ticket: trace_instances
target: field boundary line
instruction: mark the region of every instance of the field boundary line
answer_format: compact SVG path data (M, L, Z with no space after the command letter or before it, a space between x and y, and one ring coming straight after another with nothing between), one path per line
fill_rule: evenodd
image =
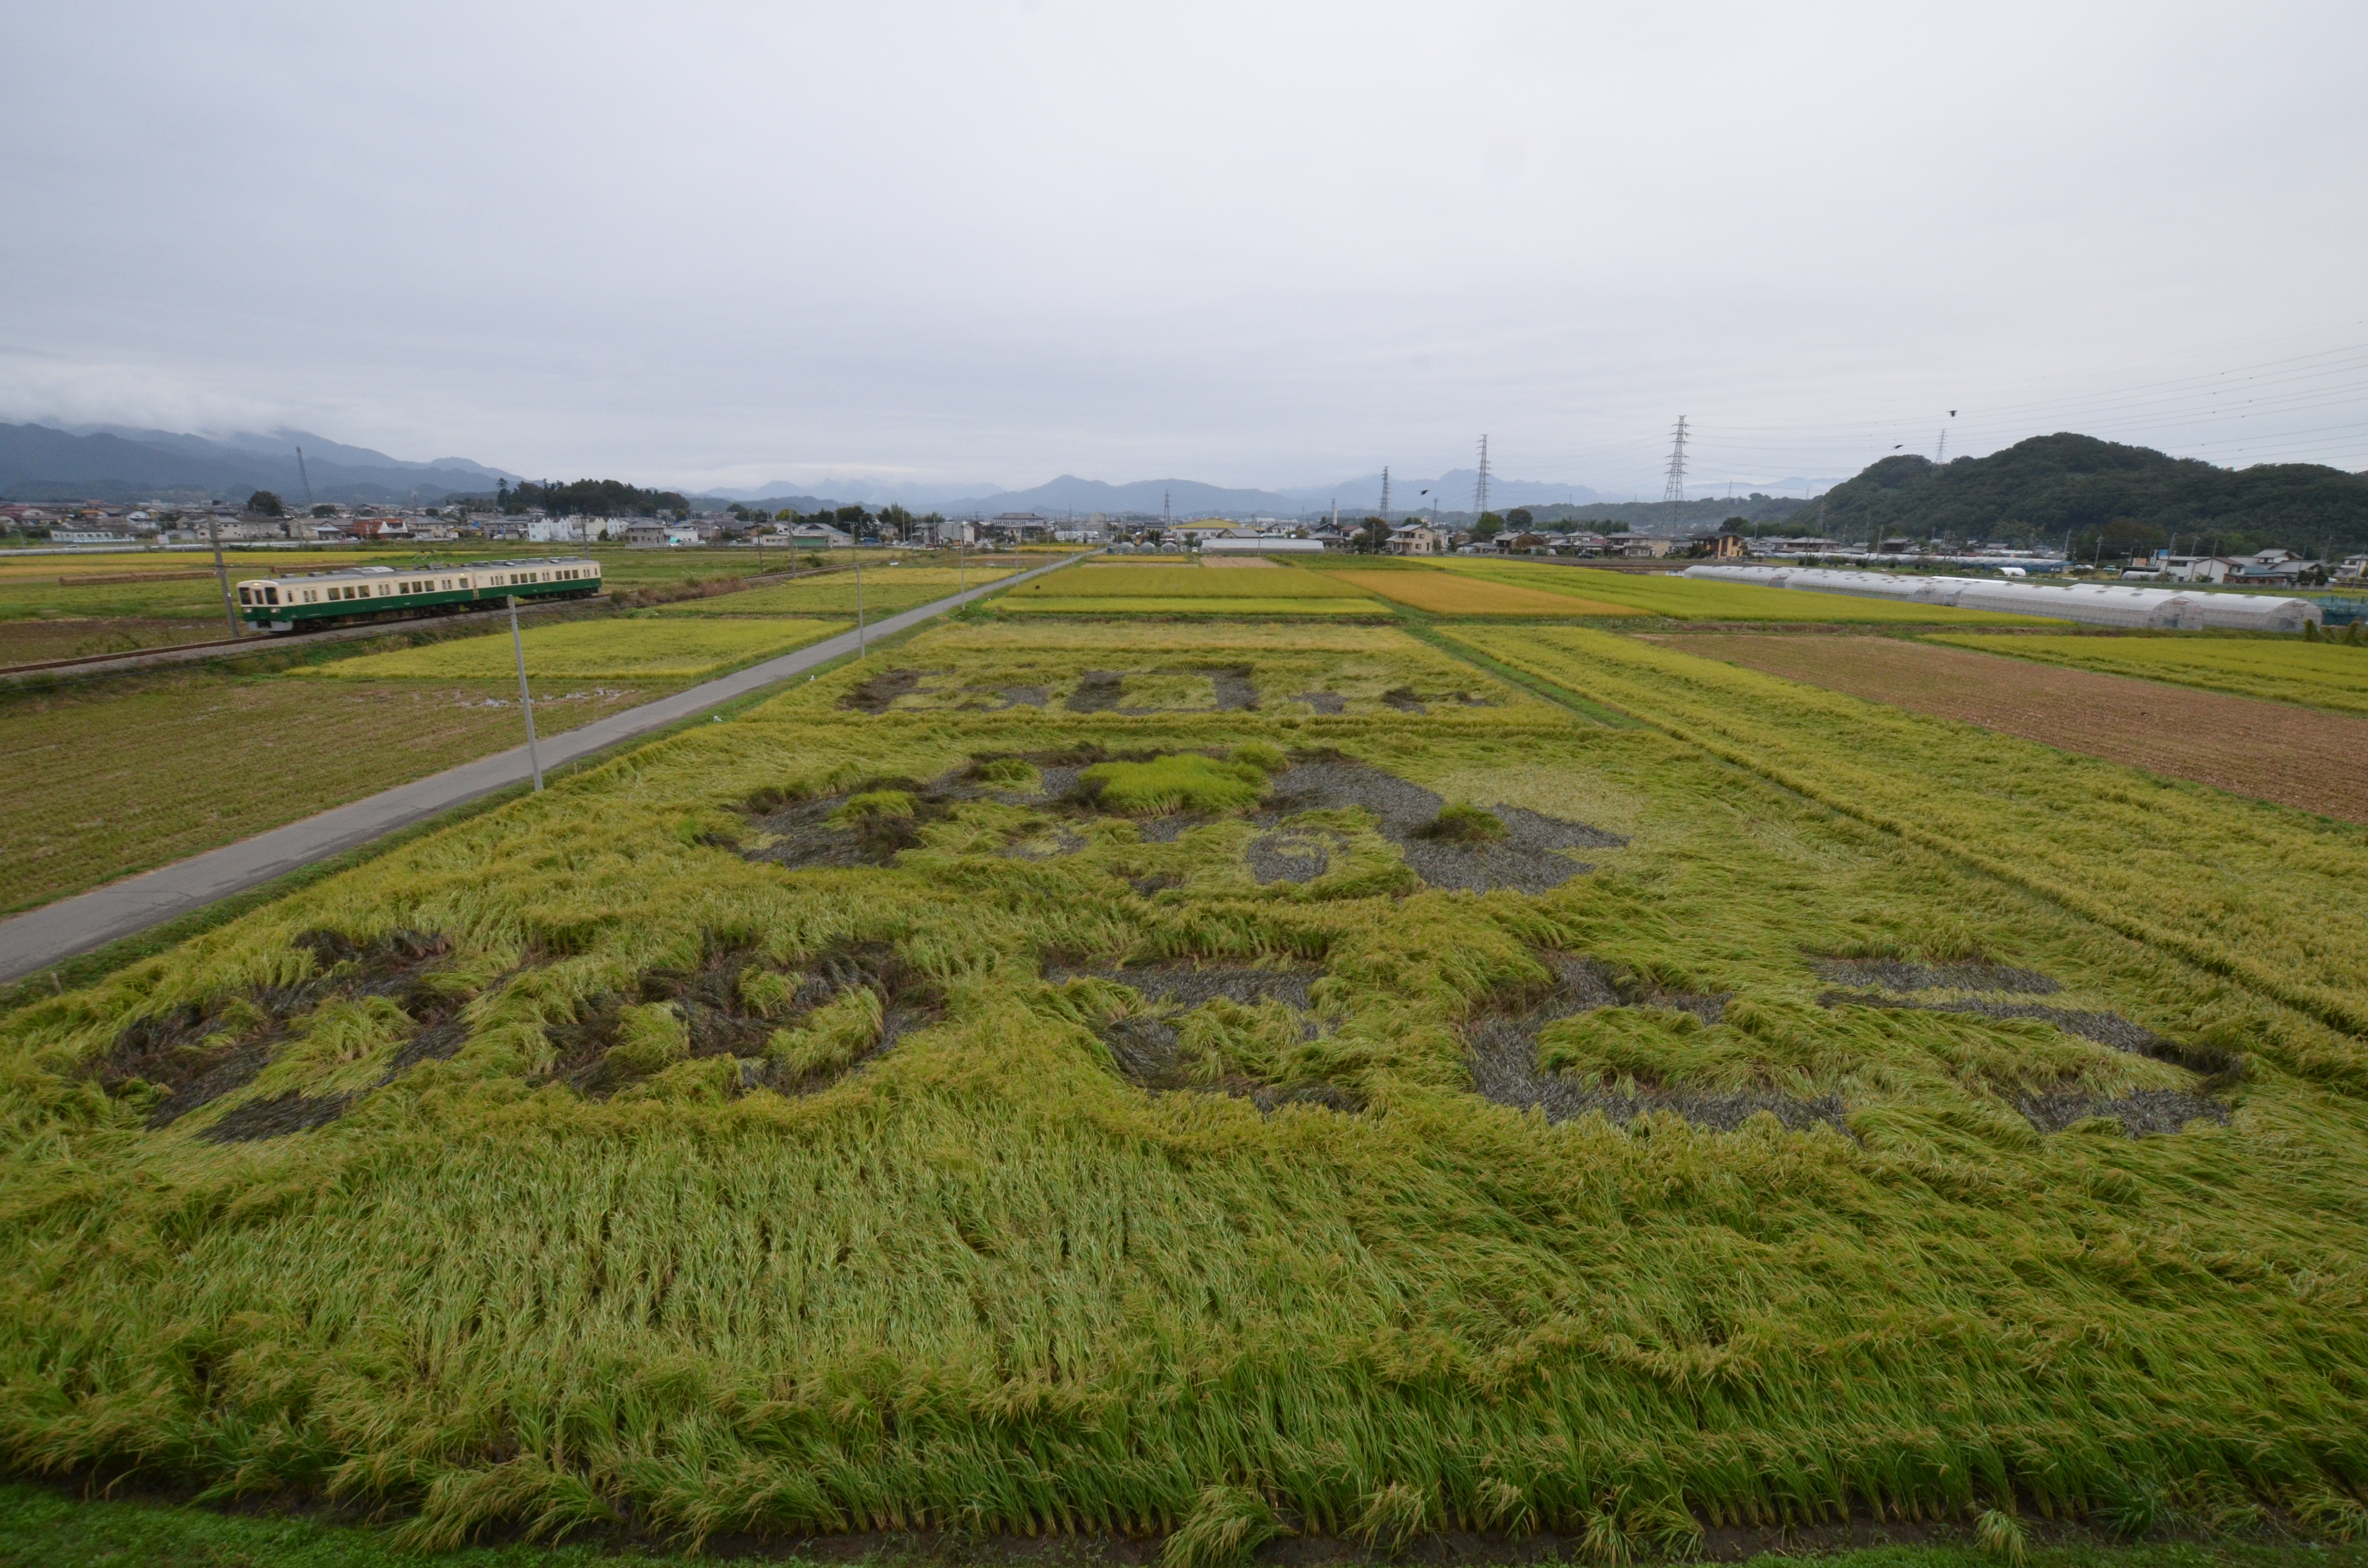
M2130 939L2155 945L2211 973L2222 975L2353 1038L2368 1038L2368 1015L2332 997L2319 997L2257 967L2240 955L2221 950L2133 916L2119 914L2100 901L2052 879L2036 876L1948 837L1849 801L1758 757L1730 737L1710 740L1684 726L1606 699L1606 704L1646 725L1839 812L1922 847L1960 860L1990 876L2041 897Z
M0 921L0 983L11 982L331 858L518 785L529 777L528 749L521 744L85 892L70 896ZM545 770L655 739L674 727L799 675L813 673L980 598L1085 559L1084 552L885 618L858 632L852 630L541 741Z
M1491 655L1427 624L1402 622L1401 629L1418 640L1506 683L1585 717L1606 728L1633 729L1647 727L1632 714L1602 704L1499 661Z

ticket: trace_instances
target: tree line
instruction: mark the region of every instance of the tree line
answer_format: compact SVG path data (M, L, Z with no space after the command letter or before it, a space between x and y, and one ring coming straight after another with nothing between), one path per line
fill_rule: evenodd
M1821 498L1816 532L1847 540L1883 537L1987 540L2066 550L2077 558L2117 558L2175 546L2182 553L2244 554L2278 547L2312 559L2368 549L2368 476L2313 464L2266 464L2236 470L2072 433L2032 437L1984 458L1960 458L1942 466L1918 455L1883 459Z

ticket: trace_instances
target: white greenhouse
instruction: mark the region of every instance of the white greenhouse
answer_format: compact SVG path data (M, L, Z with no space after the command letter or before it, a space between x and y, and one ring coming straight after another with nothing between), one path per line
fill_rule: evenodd
M2214 628L2294 632L2323 619L2318 605L2294 597L2146 587L2117 583L2048 585L2007 579L1907 575L1875 572L1777 566L1695 565L1683 572L1687 577L2066 619L2111 626L2190 630Z

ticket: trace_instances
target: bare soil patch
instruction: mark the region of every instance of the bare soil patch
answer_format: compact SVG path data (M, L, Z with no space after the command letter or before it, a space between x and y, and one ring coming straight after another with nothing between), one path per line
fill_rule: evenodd
M1794 1131L1823 1123L1848 1133L1842 1103L1836 1095L1804 1100L1768 1092L1711 1093L1675 1086L1633 1095L1600 1089L1538 1067L1539 1034L1552 1022L1597 1009L1641 1003L1687 1010L1714 1024L1726 997L1671 993L1627 995L1600 963L1579 956L1544 955L1556 981L1547 992L1478 1014L1467 1026L1468 1064L1474 1092L1500 1105L1542 1110L1549 1121L1557 1122L1593 1113L1622 1126L1649 1112L1670 1113L1708 1131L1734 1131L1753 1116L1766 1111Z
M2028 740L2353 823L2368 824L2368 719L2305 710L2271 701L2173 687L2136 678L2050 666L1970 650L1888 638L1705 634L1651 637L1659 644L1916 711L1962 721Z
M751 948L714 949L695 970L655 969L641 975L634 994L607 994L587 1005L575 1019L546 1028L556 1056L548 1076L595 1098L606 1097L658 1069L619 1053L624 1007L634 1003L669 1003L684 1023L689 1041L683 1060L729 1056L739 1062L738 1090L766 1086L786 1094L807 1094L826 1087L893 1048L902 1037L935 1020L940 1000L932 987L883 943L820 955L799 970L778 972L793 981L780 1006L763 1010L749 1005L744 984L752 971L775 973L774 967ZM882 998L882 1028L868 1047L829 1070L790 1078L764 1058L771 1036L856 988L871 989Z
M2038 971L1986 962L1927 963L1879 959L1820 959L1812 964L1821 977L1839 986L1872 987L1897 994L1936 990L2051 994L2061 989L2058 982Z
M319 971L310 982L223 998L211 1007L188 1006L136 1022L121 1031L111 1050L90 1071L112 1093L149 1085L167 1092L150 1112L148 1127L158 1130L247 1085L268 1066L299 1016L333 998L389 997L418 1026L381 1082L419 1061L450 1055L467 1037L459 1015L468 995L437 984L437 972L450 953L442 938L403 930L365 945L331 930L301 936L295 945L313 952ZM211 1142L241 1142L320 1125L338 1114L353 1096L310 1096L293 1094L234 1108L200 1135Z
M1087 671L1063 706L1069 711L1078 713L1109 713L1130 716L1192 710L1171 705L1126 704L1122 687L1129 671ZM1251 665L1233 665L1204 669L1155 670L1144 674L1204 676L1212 681L1217 710L1256 710L1258 703Z
M1047 966L1046 978L1057 983L1078 976L1105 980L1136 990L1154 1011L1104 1020L1096 1030L1123 1078L1153 1094L1206 1093L1249 1100L1266 1113L1292 1105L1310 1105L1353 1115L1364 1108L1362 1097L1336 1085L1318 1082L1269 1083L1233 1073L1210 1079L1196 1078L1184 1050L1178 1022L1185 1014L1216 1000L1248 1006L1277 1001L1304 1015L1312 1006L1311 987L1318 971L1269 969L1239 964L1165 963L1112 969ZM1315 1039L1323 1027L1311 1016L1300 1023L1302 1039Z
M1502 840L1466 844L1425 837L1422 831L1436 820L1445 801L1434 792L1362 763L1319 755L1299 762L1276 780L1272 793L1253 820L1271 829L1285 829L1287 819L1310 811L1360 807L1377 817L1381 833L1398 846L1407 864L1431 887L1484 892L1500 889L1543 893L1593 869L1564 850L1624 846L1626 838L1584 824L1567 822L1502 803L1491 808L1508 831ZM1322 869L1299 876L1324 850L1318 835L1271 833L1253 845L1252 866L1262 881L1307 881Z
M1818 999L1822 1006L1856 1006L1893 1010L1965 1014L2001 1019L2033 1018L2112 1049L2168 1062L2198 1075L2194 1089L2138 1090L2125 1096L2105 1096L2071 1089L2018 1097L2016 1108L2041 1131L2059 1132L2086 1119L2116 1119L2128 1137L2178 1132L2197 1119L2226 1126L2232 1114L2227 1102L2213 1096L2233 1090L2245 1075L2243 1058L2218 1049L2172 1040L2112 1012L2062 1008L2036 1003L2001 1001L1982 995L1942 999L1902 994L1957 990L2049 994L2061 987L2051 978L2034 971L1980 962L1931 965L1869 960L1823 960L1814 965L1827 979L1875 987L1873 991L1827 991Z

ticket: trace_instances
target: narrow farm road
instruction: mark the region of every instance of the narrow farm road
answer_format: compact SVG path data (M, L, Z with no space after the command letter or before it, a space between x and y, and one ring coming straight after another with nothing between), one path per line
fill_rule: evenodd
M520 745L200 855L0 921L0 982L9 982L198 909L529 778L528 749ZM540 742L544 771L662 728L858 651L858 633L850 631ZM983 597L1058 570L1081 557L1071 557L869 623L862 634L866 642L891 636Z

